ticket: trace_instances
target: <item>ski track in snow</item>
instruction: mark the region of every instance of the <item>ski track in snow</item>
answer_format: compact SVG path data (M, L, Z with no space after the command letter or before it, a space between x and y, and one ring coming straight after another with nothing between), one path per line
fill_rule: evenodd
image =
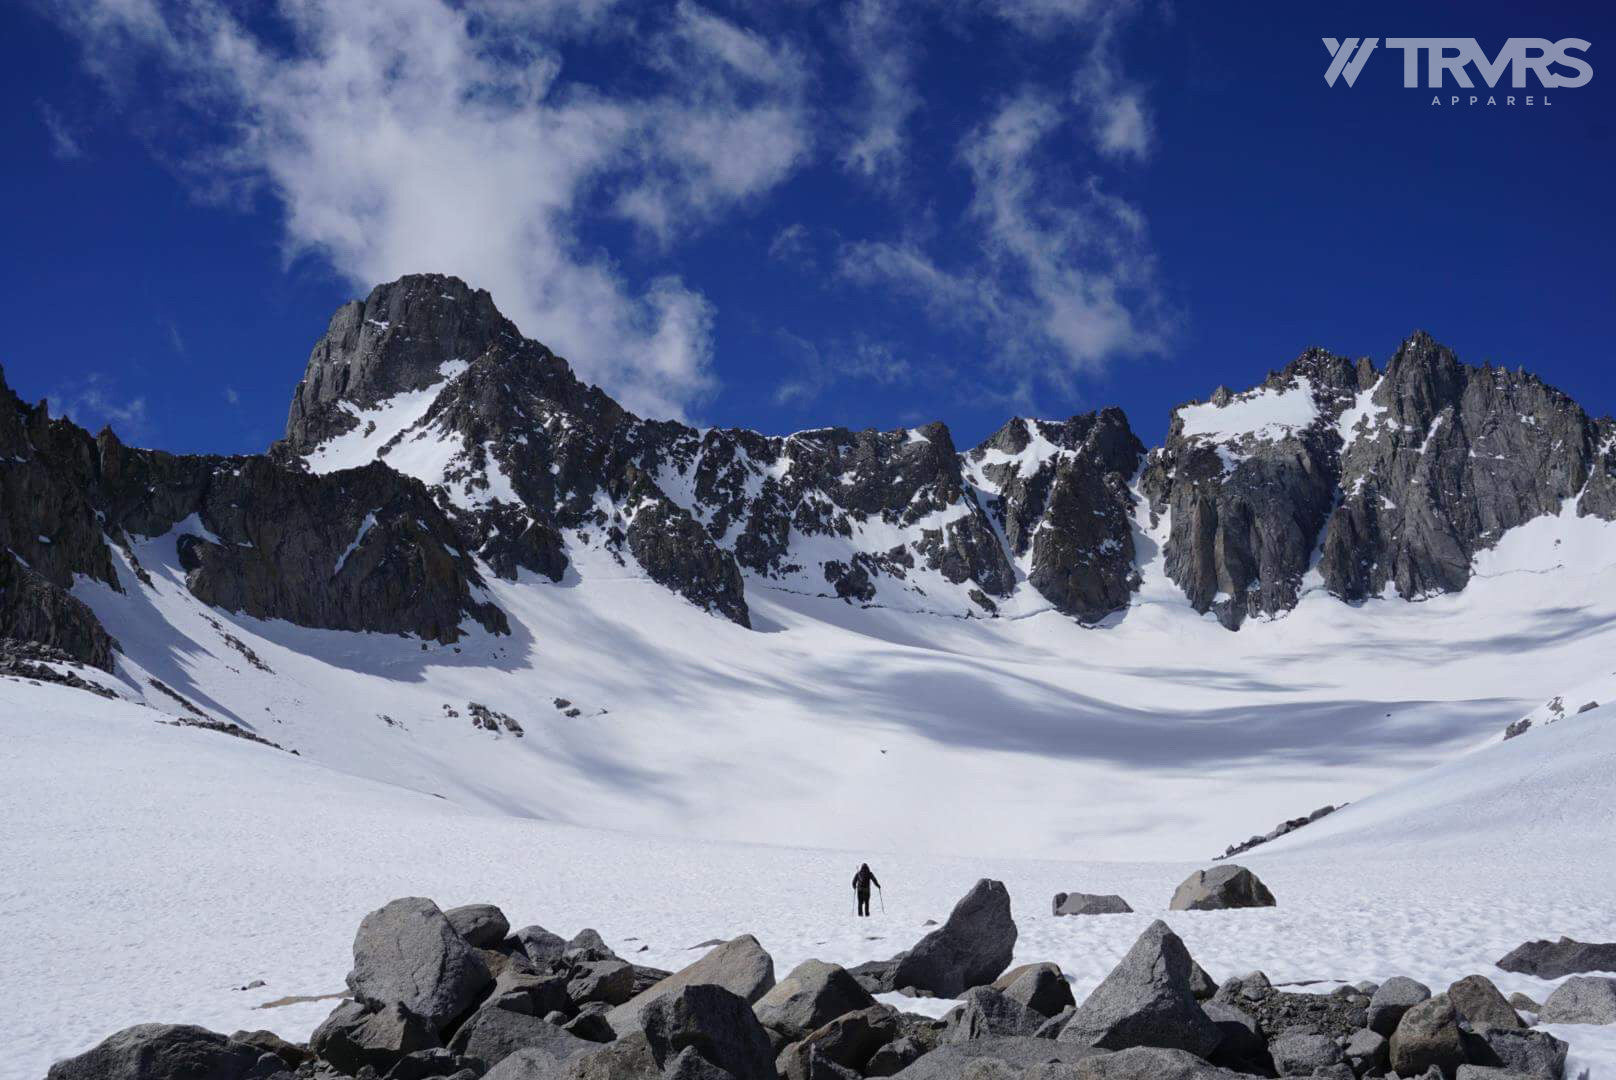
M1007 881L1021 933L1014 961L1054 960L1070 975L1080 1000L1109 970L1152 918L1165 917L1215 979L1260 968L1276 981L1353 981L1407 974L1438 988L1473 971L1542 999L1553 984L1496 970L1491 963L1521 941L1546 936L1609 937L1616 882L1616 816L1607 781L1616 760L1616 706L1607 706L1445 764L1243 857L1279 897L1277 909L1166 914L1172 888L1200 862L1128 863L930 856L879 849L846 851L708 842L591 830L471 810L207 731L158 725L147 708L5 679L0 737L0 781L9 797L0 832L1 1008L9 1029L0 1077L39 1077L52 1062L136 1021L195 1022L221 1031L265 1027L301 1041L333 1007L328 1001L264 1010L255 1007L283 996L341 991L359 918L396 895L428 895L444 907L478 900L501 904L517 927L534 922L566 935L592 925L621 955L674 970L700 956L695 943L752 931L775 958L777 977L810 956L851 964L905 949L981 875ZM1054 919L1047 911L1053 893L1072 890L1121 893L1138 914ZM1555 1027L1572 1045L1572 1067L1616 1068L1616 1041L1606 1029ZM883 880L885 911L866 921L853 918L850 874L866 857ZM891 1001L939 1015L947 1002Z

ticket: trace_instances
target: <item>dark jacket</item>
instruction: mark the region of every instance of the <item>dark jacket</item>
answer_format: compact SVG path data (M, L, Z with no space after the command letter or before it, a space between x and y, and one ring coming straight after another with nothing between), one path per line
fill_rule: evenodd
M867 864L861 866L852 880L852 886L860 895L868 895L872 884L879 888L880 884Z

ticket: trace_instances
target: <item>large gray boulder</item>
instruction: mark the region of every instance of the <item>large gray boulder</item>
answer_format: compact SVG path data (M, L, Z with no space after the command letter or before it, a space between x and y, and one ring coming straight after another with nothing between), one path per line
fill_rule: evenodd
M567 978L567 994L576 1005L599 1003L615 1006L624 1004L635 995L635 973L632 965L619 959L602 959L581 962L574 965Z
M1255 1017L1230 1002L1221 999L1202 1002L1202 1010L1216 1025L1220 1035L1219 1042L1208 1058L1213 1064L1236 1071L1266 1075L1273 1071L1273 1062L1260 1025Z
M1112 894L1062 893L1054 894L1051 913L1056 916L1074 916L1130 913L1134 911L1121 896Z
M1008 891L1002 882L982 878L956 905L943 925L922 938L898 963L892 977L895 987L920 989L947 998L955 998L971 987L989 984L1009 967L1018 933L1012 914Z
M1565 981L1549 995L1538 1018L1540 1023L1589 1024L1603 1025L1616 1023L1616 979L1592 976L1573 976Z
M690 984L647 1004L642 1017L644 1034L656 1061L666 1070L679 1053L691 1048L709 1064L718 1066L740 1080L774 1080L774 1058L768 1037L747 1000L719 986L708 984Z
M782 1032L792 1039L798 1039L842 1015L875 1006L875 999L852 975L838 965L812 959L798 965L755 1003L754 1010L762 1024Z
M1322 1034L1298 1031L1282 1034L1268 1045L1275 1068L1281 1076L1311 1076L1319 1069L1335 1065L1344 1060L1343 1050L1332 1038Z
M1476 1027L1483 1025L1502 1028L1525 1028L1524 1022L1493 983L1484 976L1475 974L1452 983L1446 992L1461 1019Z
M993 987L975 987L965 992L961 1006L949 1014L943 1042L955 1042L1002 1036L1034 1036L1049 1018Z
M654 1058L644 1032L637 1031L611 1043L580 1054L569 1060L563 1074L566 1080L663 1080L663 1071ZM512 1075L504 1080L520 1080ZM505 1063L515 1061L514 1056Z
M501 944L510 932L509 921L499 907L491 904L470 904L449 909L443 913L451 925L470 945L480 948L492 948Z
M1276 906L1275 897L1252 872L1238 865L1226 864L1207 871L1197 870L1176 888L1169 908L1174 911L1211 910Z
M1425 985L1407 977L1395 976L1381 985L1371 997L1367 1017L1368 1025L1371 1029L1388 1038L1394 1033L1403 1015L1412 1007L1431 998L1431 991Z
M1002 991L1007 997L1048 1018L1076 1005L1070 985L1056 964L1044 962L1024 965L1007 972L992 984L993 989Z
M1561 937L1558 941L1540 940L1525 943L1513 950L1497 962L1497 966L1507 971L1529 974L1545 979L1557 979L1566 975L1600 971L1616 972L1616 943L1592 943L1576 941L1568 937Z
M48 1080L244 1080L267 1076L284 1066L272 1054L261 1064L266 1055L257 1048L192 1025L143 1024L121 1030L83 1054L56 1063L48 1070Z
M1444 993L1411 1007L1403 1015L1390 1039L1389 1058L1391 1069L1402 1077L1417 1076L1434 1067L1449 1077L1465 1059L1456 1009Z
M512 936L515 944L527 958L531 965L541 970L547 969L551 963L562 958L568 947L567 940L539 925L531 925L517 930Z
M574 1005L568 992L568 981L564 976L536 973L513 966L500 973L486 1003L514 1012L543 1017L554 1011L571 1012Z
M1480 1028L1464 1037L1465 1054L1469 1062L1475 1065L1505 1069L1545 1080L1562 1080L1569 1044L1546 1032L1530 1029Z
M996 1078L1000 1076L1020 1077L1038 1066L1054 1063L1067 1066L1106 1054L1089 1047L1080 1047L1039 1038L1005 1037L942 1045L922 1056L894 1075L905 1080L961 1080L966 1077ZM1002 1069L991 1068L995 1062L1004 1064Z
M1221 1037L1216 1024L1205 1014L1191 989L1192 960L1182 941L1164 922L1157 920L1140 936L1121 961L1080 1006L1059 1037L1061 1042L1117 1050L1143 1045L1185 1050L1202 1057L1211 1052Z
M713 949L696 962L665 978L612 1010L607 1020L620 1037L640 1028L643 1013L652 1002L676 993L686 986L711 985L722 987L751 1004L762 998L775 984L773 960L751 934L740 936Z
M1097 1055L1083 1060L1072 1067L1045 1071L1029 1070L1025 1080L1250 1080L1245 1075L1217 1067L1186 1051L1159 1047L1135 1047L1115 1053Z
M339 1005L313 1033L309 1041L310 1048L318 1057L352 1075L367 1065L384 1074L401 1058L412 1052L436 1048L441 1045L436 1031L422 1020L397 1003L381 1006L349 1001Z
M1367 1028L1352 1033L1344 1048L1345 1057L1357 1075L1378 1074L1384 1071L1389 1055L1388 1039L1377 1032Z
M397 899L364 917L353 944L354 966L346 980L357 1001L380 1006L399 1004L440 1034L468 1012L494 982L483 959L457 931L434 902L421 897Z
M898 1038L902 1028L897 1012L886 1005L877 1004L868 1008L840 1016L783 1049L776 1058L775 1065L778 1075L786 1080L813 1080L817 1063L826 1061L861 1073L878 1049Z
M547 1020L493 1006L486 1006L472 1015L455 1033L449 1045L450 1050L459 1055L476 1058L491 1066L500 1062L520 1050L538 1050L559 1062L582 1050L590 1048L590 1044Z

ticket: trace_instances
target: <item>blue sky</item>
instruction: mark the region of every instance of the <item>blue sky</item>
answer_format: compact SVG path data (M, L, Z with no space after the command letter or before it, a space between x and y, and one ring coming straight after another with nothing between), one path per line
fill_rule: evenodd
M451 271L487 288L519 325L640 412L780 432L827 424L891 427L943 418L967 446L1014 414L1058 416L1119 403L1147 443L1161 439L1172 404L1257 381L1311 344L1383 360L1410 329L1426 328L1470 360L1527 366L1601 413L1614 410L1616 67L1611 9L1593 5L1091 3L1086 0L854 0L842 4L479 0L246 4L152 0L56 0L0 8L4 214L0 219L0 360L14 389L139 443L184 451L259 451L280 433L293 386L332 309L377 281L415 270ZM1373 53L1354 86L1325 84L1325 35L1475 37L1491 54L1509 37L1586 38L1590 84L1535 93L1534 106L1432 106L1433 90L1403 88L1399 53Z

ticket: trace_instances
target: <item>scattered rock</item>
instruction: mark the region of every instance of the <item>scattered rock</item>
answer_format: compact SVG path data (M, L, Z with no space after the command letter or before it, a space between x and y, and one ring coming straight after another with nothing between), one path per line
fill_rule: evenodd
M793 1039L799 1039L842 1015L874 1006L876 1002L869 992L842 967L817 960L809 960L797 966L756 1002L754 1009L760 1021L766 1026L780 1030Z
M1510 1005L1517 1010L1530 1012L1535 1014L1541 1011L1542 1003L1526 994L1517 991L1510 994L1507 1000Z
M251 1046L263 1053L273 1054L289 1067L295 1068L312 1057L306 1047L291 1043L272 1032L260 1029L251 1031L239 1031L232 1033L229 1037L232 1041Z
M1525 1024L1492 982L1482 975L1477 974L1468 976L1451 984L1447 994L1459 1016L1473 1026L1485 1025L1502 1028L1525 1028Z
M783 1049L775 1061L775 1067L782 1080L813 1080L815 1063L821 1060L860 1072L879 1048L897 1037L901 1029L898 1016L889 1006L878 1005L839 1017Z
M772 1080L774 1069L770 1043L748 1000L719 986L701 983L679 986L647 1003L642 1014L643 1029L655 1060L666 1069L671 1060L688 1048L694 1049L699 1056L741 1080Z
M437 1048L441 1045L437 1032L423 1020L398 1003L376 1006L354 1001L340 1004L311 1035L309 1046L317 1057L350 1074L354 1074L367 1065L383 1074L403 1056L414 1051Z
M1047 1015L1034 1011L1020 1001L1011 998L1005 993L988 986L971 988L963 994L962 1005L949 1014L943 1042L958 1042L1000 1036L1034 1036L1049 1019Z
M1305 816L1287 820L1266 834L1252 837L1241 843L1229 846L1223 854L1215 857L1216 861L1243 853L1314 822L1336 811L1339 807L1326 805Z
M1431 989L1416 981L1402 976L1396 976L1383 983L1372 996L1368 1009L1368 1026L1378 1033L1389 1038L1396 1030L1403 1015L1412 1007L1431 998Z
M1567 979L1548 996L1538 1017L1540 1023L1585 1024L1616 1024L1616 978L1579 975Z
M721 987L742 998L749 1004L756 1002L775 985L773 960L752 935L746 934L720 945L692 964L639 993L627 1002L613 1009L607 1017L613 1029L622 1035L639 1028L643 1011L654 1001L677 992L686 986L709 984Z
M1276 901L1272 894L1252 872L1238 865L1225 865L1206 871L1195 871L1176 889L1170 904L1170 911L1193 911L1276 906Z
M1095 915L1129 913L1133 910L1122 897L1114 894L1056 893L1053 899L1053 916Z
M1089 1047L1071 1045L1045 1039L1005 1037L942 1045L919 1058L895 1075L903 1080L992 1080L1022 1076L1034 1067L1054 1063L1073 1064L1087 1060L1114 1057ZM1004 1068L993 1070L992 1062L1004 1063Z
M567 945L566 940L538 925L532 925L516 931L512 939L534 967L541 969L546 967L553 961L560 959L566 951Z
M1450 1076L1465 1060L1456 1011L1446 995L1442 994L1413 1005L1403 1015L1390 1039L1389 1050L1389 1066L1401 1076L1416 1076L1433 1067Z
M1047 1018L1055 1016L1066 1009L1075 1007L1075 1001L1070 985L1057 965L1050 963L1037 963L1019 967L1007 972L992 984L993 988L1003 992L1005 996Z
M1344 1050L1345 1057L1356 1075L1379 1074L1385 1070L1389 1057L1389 1044L1387 1038L1366 1027L1354 1033L1347 1041Z
M1561 1080L1568 1051L1568 1044L1546 1032L1529 1029L1502 1029L1478 1028L1475 1033L1464 1037L1465 1054L1469 1062L1475 1065L1502 1068L1547 1080Z
M497 906L489 904L471 904L450 909L443 913L456 932L469 944L478 948L491 948L500 944L509 933L510 927L507 918Z
M616 959L584 961L573 966L567 982L567 994L575 1004L602 1003L613 1006L622 1005L635 996L635 972L632 964Z
M1213 1064L1236 1071L1271 1076L1274 1063L1261 1029L1254 1016L1242 1009L1225 1001L1212 1000L1203 1003L1202 1009L1217 1027L1221 1038L1209 1058Z
M490 1064L498 1063L519 1050L539 1049L558 1062L587 1046L585 1042L549 1020L510 1011L494 1006L485 1006L472 1015L455 1033L448 1049L459 1055L476 1058Z
M1280 1035L1269 1044L1269 1050L1275 1067L1281 1076L1295 1075L1300 1076L1313 1075L1318 1069L1334 1065L1344 1060L1342 1048L1331 1038L1322 1034L1303 1032L1292 1032Z
M1164 922L1157 920L1142 934L1122 960L1079 1007L1059 1038L1061 1042L1119 1050L1140 1045L1184 1050L1203 1056L1215 1049L1221 1034L1196 1000L1190 986L1192 959L1182 942Z
M1153 1047L1135 1047L1115 1053L1092 1056L1061 1072L1028 1073L1028 1080L1144 1080L1250 1080L1245 1076L1217 1067L1183 1050Z
M957 997L970 987L989 984L1009 966L1018 932L1012 916L1009 894L1002 882L982 878L958 903L941 927L922 938L899 962L892 976L896 986L922 989L944 997Z

